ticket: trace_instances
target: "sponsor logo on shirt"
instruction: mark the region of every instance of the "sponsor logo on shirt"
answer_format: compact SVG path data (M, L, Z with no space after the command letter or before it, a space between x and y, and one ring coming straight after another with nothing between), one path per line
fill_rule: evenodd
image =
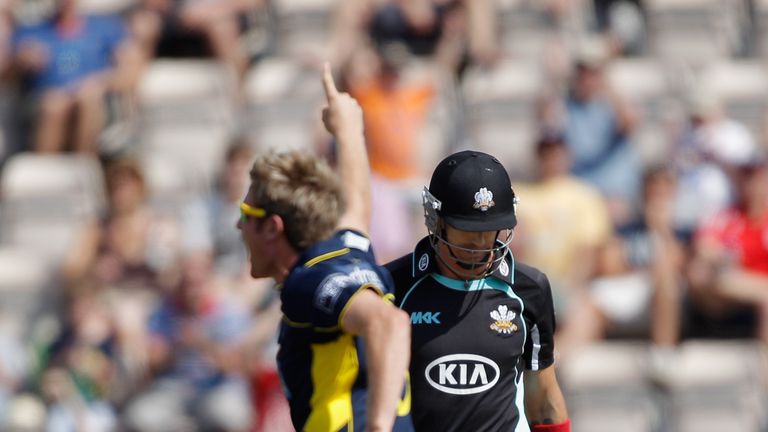
M356 266L349 275L348 275L355 285L361 285L365 284L372 285L379 289L382 289L383 284L377 273L375 271L368 269L362 269Z
M434 388L442 392L455 395L467 395L480 393L489 390L498 382L500 375L500 369L495 362L483 356L472 354L451 354L439 358L428 364L425 370L425 376L429 384Z
M427 268L429 264L429 257L427 253L424 253L420 258L418 264L418 269L421 271L425 271Z
M382 291L383 284L377 273L373 270L356 267L348 274L340 273L335 273L328 276L321 282L315 296L315 304L319 310L332 314L341 293L345 287L356 288L365 285L370 285Z
M440 312L411 312L411 322L413 325L426 324L441 324L439 318Z
M349 282L349 278L345 275L341 273L335 273L326 277L321 283L315 297L315 304L317 308L328 313L332 313L340 294L345 286Z

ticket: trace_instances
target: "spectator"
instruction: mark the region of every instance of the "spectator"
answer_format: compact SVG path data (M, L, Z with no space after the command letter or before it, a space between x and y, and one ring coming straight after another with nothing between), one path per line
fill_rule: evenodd
M423 175L419 149L419 136L426 123L427 116L436 92L434 81L428 77L421 77L415 80L408 79L402 73L409 56L402 46L391 44L379 51L377 56L370 59L374 65L372 73L368 74L353 69L347 76L350 94L358 100L364 111L365 131L371 167L374 174L393 181L407 181Z
M46 419L46 431L71 431L82 430L105 431L114 430L118 424L114 408L104 401L99 399L93 399L79 388L75 373L64 368L54 367L47 370L43 377L43 393L48 402L48 415Z
M690 120L688 126L682 135L680 145L681 156L686 157L692 161L712 161L724 167L749 163L757 151L757 146L751 133L743 124L732 119L727 116L718 97L710 91L704 88L696 88L688 95L686 102L688 107Z
M643 0L594 0L594 6L596 30L608 36L615 47L620 53L637 54L642 50L646 37L646 25L643 7Z
M518 210L519 226L517 230L519 248L516 252L518 256L547 273L552 287L556 311L559 315L559 341L561 351L566 351L573 346L594 338L599 330L594 307L589 298L587 289L590 281L597 273L598 253L610 238L612 229L607 207L597 190L569 173L570 161L568 148L563 136L544 136L537 145L538 182L514 186L521 201Z
M254 321L246 337L248 371L250 375L254 410L256 414L255 431L292 430L287 402L280 387L275 360L277 345L276 331L281 318L280 303L269 280L251 281L247 271L247 252L238 231L231 228L240 215L240 202L247 190L249 182L249 172L254 154L252 146L243 139L236 139L227 152L224 165L215 188L211 195L197 199L184 211L182 239L186 253L192 255L213 256L213 273L220 282L232 287L231 294L237 295L242 304L251 306L256 312Z
M758 150L755 142L751 134L744 125L731 119L726 116L717 97L706 89L696 89L689 94L686 101L689 113L689 123L682 132L675 150L674 156L680 182L680 192L677 205L676 224L692 233L696 227L727 207L731 201L733 192L728 175L734 165L748 163Z
M366 33L378 48L394 43L402 44L407 47L409 52L416 55L437 57L451 70L459 70L466 60L486 65L492 63L498 55L496 36L496 22L493 2L486 0L365 0L357 2L338 3L334 40L334 64L344 64L360 49L364 47Z
M132 25L143 45L151 52L158 51L159 56L197 56L211 53L224 64L228 66L241 80L247 70L249 61L245 47L240 38L241 24L246 22L248 13L264 5L265 0L227 0L205 1L157 0L142 0L140 9L133 18Z
M6 77L6 73L9 65L11 55L10 50L11 47L9 41L11 41L13 30L11 15L11 0L0 0L0 42L0 68L0 85L4 82Z
M571 172L599 189L606 197L614 224L619 225L628 221L638 191L639 175L639 162L629 139L636 123L635 113L626 100L609 88L603 77L603 69L608 59L607 48L602 39L591 39L579 46L569 93L562 101L546 100L540 111L542 124L546 129L563 131L572 159Z
M424 146L434 146L434 143L426 143L421 139L436 93L435 77L430 73L415 77L406 76L403 71L410 55L402 45L391 44L382 48L376 57L371 53L370 61L348 68L347 80L350 92L362 106L364 115L366 140L372 173L372 194L378 198L372 202L373 209L370 235L377 252L378 262L385 262L398 257L409 250L415 237L415 225L422 223L414 221L413 203L407 197L412 191L412 185L423 176L427 165L431 164L424 155Z
M112 92L127 92L135 86L138 74L137 59L141 58L137 49L126 36L124 25L118 17L82 15L78 10L76 0L56 0L56 11L50 18L38 24L24 25L17 28L13 35L13 51L16 68L23 73L24 85L37 108L37 123L33 141L34 150L41 152L57 152L63 149L71 136L75 151L94 154L98 152L98 138L106 120L105 97Z
M768 165L763 157L741 164L735 172L736 202L734 206L718 214L703 224L697 232L694 242L694 255L688 271L690 294L694 308L694 329L699 330L710 336L754 336L768 344Z
M249 178L249 171L253 156L252 146L243 140L235 140L233 145L227 151L224 164L213 192L209 195L195 200L183 211L182 224L182 236L183 246L187 253L199 252L212 255L214 260L214 271L218 275L233 279L246 276L247 264L247 253L238 232L232 229L240 214L239 203L247 190Z
M113 379L117 367L113 320L102 293L84 285L85 289L72 292L64 322L63 330L49 348L43 358L48 360L42 377L41 388L49 404L46 431L65 431L84 430L103 431L114 430L117 425L117 414L115 408L109 401L111 388L122 385Z
M182 280L175 290L163 299L151 315L147 329L151 336L149 351L151 364L156 378L147 391L141 394L128 406L126 419L131 430L149 431L160 430L185 430L189 421L207 430L247 431L251 423L251 404L246 380L243 375L245 371L245 339L252 320L248 311L219 287L211 277L211 258L197 253L185 261Z
M178 251L178 237L176 224L157 214L148 206L146 185L140 166L136 161L126 159L111 162L106 169L106 186L108 197L108 211L101 221L93 221L81 233L64 264L63 273L65 280L72 284L86 277L93 277L98 282L113 287L156 295L163 284L168 284L174 273Z
M599 266L599 275L591 284L592 295L600 313L605 333L616 335L631 336L648 332L653 346L660 352L673 349L679 341L681 329L681 276L685 263L685 251L682 240L683 234L676 232L673 221L676 184L673 170L663 165L646 170L643 183L643 212L638 221L622 229L602 250Z

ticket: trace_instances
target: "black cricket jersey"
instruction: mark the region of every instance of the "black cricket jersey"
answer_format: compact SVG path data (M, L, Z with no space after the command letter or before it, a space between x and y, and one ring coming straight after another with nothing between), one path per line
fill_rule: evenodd
M438 274L435 253L426 237L417 246L414 252L386 265L394 280L397 304L410 315L412 326L412 348L410 370L413 397L412 416L416 431L530 431L524 409L523 370L543 370L553 364L553 339L555 320L550 286L546 276L535 268L514 262L511 252L489 277L467 282L446 277Z
M375 264L375 257L368 238L352 230L341 230L330 239L318 243L304 251L284 282L281 292L283 318L279 336L278 368L290 408L292 421L296 430L313 432L360 431L365 430L367 383L365 352L362 338L343 332L341 322L352 298L364 289L371 289L384 297L392 298L392 282L388 273ZM406 383L399 406L394 432L412 431L410 415L410 390Z

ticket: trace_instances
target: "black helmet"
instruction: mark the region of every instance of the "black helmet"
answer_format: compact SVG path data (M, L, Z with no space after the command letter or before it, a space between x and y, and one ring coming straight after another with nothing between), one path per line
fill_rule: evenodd
M493 156L477 151L463 151L451 155L440 162L433 173L429 188L425 188L422 194L425 214L425 220L435 251L440 242L448 245L452 255L454 248L484 254L492 253L494 257L486 273L490 273L504 258L509 251L507 246L511 240L511 235L490 249L467 249L451 243L446 240L438 222L441 218L446 224L463 231L494 231L511 230L517 225L516 214L517 199L512 189L510 179L503 165ZM460 260L454 254L453 259L463 264L468 268L488 264L488 261L469 262ZM462 277L475 278L473 274L457 275Z
M493 156L477 151L463 151L449 156L440 162L434 171L429 188L424 193L431 195L431 207L448 224L463 231L495 231L514 228L517 223L515 212L516 198L511 186L511 181L503 165Z

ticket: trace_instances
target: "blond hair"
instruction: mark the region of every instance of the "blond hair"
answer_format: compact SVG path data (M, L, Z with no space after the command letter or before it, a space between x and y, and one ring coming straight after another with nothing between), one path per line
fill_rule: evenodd
M288 152L279 152L271 151L258 155L250 172L251 182L250 190L255 205L266 209L268 213L280 215L284 221L286 237L292 246L300 251L319 241L326 239L332 234L337 225L344 206L344 202L340 183L336 174L325 161L310 153L295 150Z

